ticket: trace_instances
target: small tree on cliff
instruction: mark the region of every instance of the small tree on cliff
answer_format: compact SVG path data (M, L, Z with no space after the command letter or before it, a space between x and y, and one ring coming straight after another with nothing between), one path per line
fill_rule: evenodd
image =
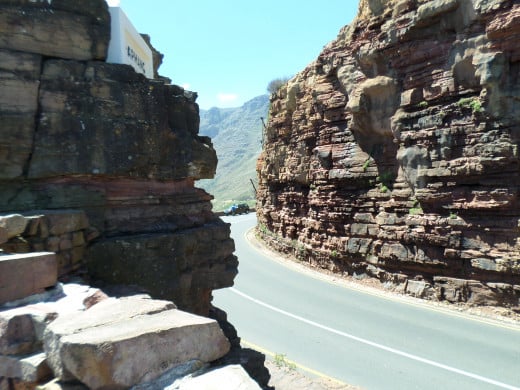
M280 78L277 78L270 81L267 87L267 91L271 94L275 93L285 84L286 84L290 77L284 77Z

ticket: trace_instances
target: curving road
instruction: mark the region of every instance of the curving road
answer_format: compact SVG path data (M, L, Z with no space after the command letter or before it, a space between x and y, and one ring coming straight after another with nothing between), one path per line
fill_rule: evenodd
M267 350L282 354L302 365L339 380L368 389L520 389L520 327L498 324L400 299L386 297L332 283L306 272L299 272L274 260L245 239L246 232L256 225L256 215L247 215L222 218L230 224L240 264L234 287L214 292L214 304L227 312L229 321L235 326L243 340Z

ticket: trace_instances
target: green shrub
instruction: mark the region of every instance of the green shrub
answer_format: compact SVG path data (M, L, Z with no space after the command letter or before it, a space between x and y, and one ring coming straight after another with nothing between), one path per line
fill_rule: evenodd
M470 103L470 107L474 113L481 112L483 111L481 103L479 100L474 100Z
M469 97L467 98L461 98L457 103L457 105L461 108L470 108L474 114L475 113L482 112L483 110L482 105L479 99L474 97Z

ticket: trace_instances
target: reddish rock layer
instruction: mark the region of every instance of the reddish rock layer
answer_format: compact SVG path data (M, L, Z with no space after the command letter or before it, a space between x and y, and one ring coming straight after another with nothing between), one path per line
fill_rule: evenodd
M519 193L520 91L520 6L514 1L500 0L477 2L469 0L395 1L362 0L358 19L341 31L336 41L329 44L316 60L273 96L264 150L259 160L258 213L260 228L266 240L277 248L336 271L370 275L398 284L402 290L420 296L479 304L502 304L518 308L520 293Z
M0 212L42 216L42 220L60 210L64 213L85 212L94 236L84 237L89 247L81 246L81 256L59 263L60 276L86 265L91 276L104 282L142 285L155 297L173 300L182 309L208 315L212 290L231 285L237 272L237 262L228 226L211 212L210 195L194 186L195 180L214 177L217 160L210 138L198 136L199 116L196 94L170 84L165 78L148 79L129 66L105 63L110 31L110 18L105 0L58 0L48 1L0 0ZM31 251L42 245L50 251L48 234L25 232L29 240L19 237L4 244L4 250ZM154 50L156 60L160 61L161 55Z

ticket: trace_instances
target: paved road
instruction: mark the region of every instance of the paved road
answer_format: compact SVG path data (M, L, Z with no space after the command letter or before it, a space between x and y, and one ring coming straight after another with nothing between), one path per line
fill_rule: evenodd
M243 340L273 352L283 354L300 364L342 381L368 389L520 389L520 327L496 325L457 314L391 299L335 284L295 270L269 258L245 239L245 233L256 224L255 214L223 218L230 223L240 265L235 287L214 292L214 303L227 312L230 322L234 324Z

